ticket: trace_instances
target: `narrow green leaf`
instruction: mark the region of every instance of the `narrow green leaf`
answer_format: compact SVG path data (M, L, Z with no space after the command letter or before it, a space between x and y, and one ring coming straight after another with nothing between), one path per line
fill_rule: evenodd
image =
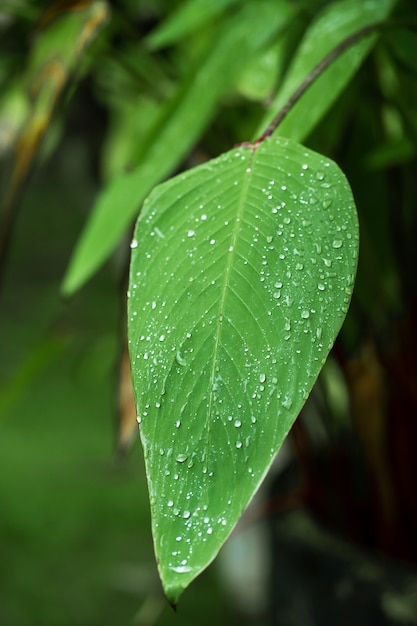
M180 4L176 10L158 27L151 33L147 40L152 50L176 43L215 17L217 17L232 5L240 1L238 0L211 0L208 4L207 0L188 0L187 2Z
M171 173L184 157L207 125L221 96L236 78L247 60L279 30L284 28L293 14L293 9L285 3L278 9L269 2L245 5L240 14L226 24L204 63L200 64L191 78L179 91L173 101L168 103L144 144L138 167L134 172L118 177L107 186L100 195L94 208L91 218L81 236L64 280L63 291L68 294L80 287L98 268L112 251L137 213L143 200L155 185Z
M269 124L316 65L345 39L365 26L387 19L397 0L343 0L326 7L307 31L294 58L275 100L259 126L256 136L261 135ZM302 142L309 135L331 107L358 69L372 48L377 38L377 34L366 36L348 49L325 70L314 82L287 115L276 131L280 135Z
M85 53L89 43L97 35L108 19L109 11L108 4L103 0L94 0L78 10L73 10L69 7L52 7L44 13L39 33L30 56L30 62L26 80L28 86L19 88L27 101L25 105L26 115L14 142L14 157L8 186L2 195L0 217L0 249L3 254L6 247L15 209L17 205L17 199L37 155L45 134L51 123L55 109L64 88Z
M181 592L212 561L261 482L310 391L341 326L349 304L356 266L358 243L357 219L353 199L346 179L334 163L290 141L270 137L255 149L243 146L156 187L145 203L133 238L128 309L130 358L149 487L155 550L164 590L172 603L176 603Z
M94 0L78 8L53 5L45 12L41 21L42 30L38 36L30 57L30 74L32 78L32 89L36 89L36 82L42 82L47 78L41 74L46 73L49 78L60 86L60 80L65 80L68 74L76 68L81 56L85 52L86 46L108 20L110 10L108 4L105 0ZM60 75L53 65L54 61L59 63Z

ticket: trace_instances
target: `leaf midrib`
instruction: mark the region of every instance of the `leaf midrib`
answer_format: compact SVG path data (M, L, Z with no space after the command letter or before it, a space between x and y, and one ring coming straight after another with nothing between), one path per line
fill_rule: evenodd
M214 399L214 383L218 361L219 348L221 343L225 305L229 283L229 279L234 260L236 253L236 245L239 235L241 229L242 217L253 172L253 167L255 150L251 147L248 147L251 152L250 159L245 164L245 169L243 182L239 200L237 212L231 240L232 251L228 253L228 260L226 266L216 323L215 337L215 341L209 385L209 401L206 422L206 428L207 438L206 442L207 448L205 449L210 449L210 424L212 420L212 415Z

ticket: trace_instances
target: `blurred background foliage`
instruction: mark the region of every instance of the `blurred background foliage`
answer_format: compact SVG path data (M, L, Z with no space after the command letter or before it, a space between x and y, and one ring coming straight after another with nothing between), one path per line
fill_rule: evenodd
M124 349L126 279L132 223L144 196L160 180L254 137L278 91L307 29L321 13L338 4L341 15L359 2L315 0L186 0L45 1L3 0L0 9L0 339L0 625L206 624L417 624L417 500L416 285L417 185L417 9L414 0L385 1L390 17L371 53L328 113L324 104L331 94L322 93L323 114L304 142L337 161L349 179L357 203L361 228L361 253L356 286L350 312L330 358L265 487L217 562L185 594L176 617L162 599L153 558L145 477L137 437ZM76 291L90 277L89 283L69 299L59 294Z

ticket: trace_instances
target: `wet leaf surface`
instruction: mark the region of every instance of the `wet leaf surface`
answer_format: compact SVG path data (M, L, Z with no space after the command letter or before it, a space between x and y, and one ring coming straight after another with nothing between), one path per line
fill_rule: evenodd
M150 495L155 550L163 586L170 601L175 604L184 588L213 560L258 487L308 395L344 320L350 299L356 267L358 242L357 219L352 196L344 175L334 163L288 140L271 138L256 147L242 146L157 187L146 201L132 241L132 258L129 291L129 345L133 379Z

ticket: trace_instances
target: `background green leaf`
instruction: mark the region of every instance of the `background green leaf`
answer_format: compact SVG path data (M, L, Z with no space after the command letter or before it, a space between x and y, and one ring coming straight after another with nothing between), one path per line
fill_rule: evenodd
M182 591L214 558L259 485L309 393L340 328L350 300L356 265L358 242L356 214L349 186L337 166L323 157L289 141L270 138L256 148L241 147L156 187L145 203L132 243L132 259L129 292L129 336L131 363L150 494L155 549L164 590L174 604Z
M325 56L345 39L366 26L386 19L397 0L343 0L326 7L307 31L293 60L276 98L259 126L255 137L260 135L308 75ZM298 141L303 141L323 117L349 82L375 43L377 36L371 34L360 40L349 48L320 75L291 110L279 126L277 133Z
M183 3L156 29L151 34L148 38L148 43L152 49L160 48L177 42L197 29L207 22L219 15L232 5L240 1L238 0L213 0L209 3L205 0L188 0L188 2Z
M10 124L14 134L13 149L14 155L10 177L0 202L0 258L5 255L18 197L32 167L63 91L72 75L78 70L89 43L96 38L109 18L109 7L104 0L95 0L80 8L73 10L69 7L50 7L44 14L31 56L25 85L15 85L15 93L7 94L8 98L12 97L13 107L3 105L0 93L0 127L11 118ZM6 120L1 118L6 114ZM2 142L0 138L0 151Z

